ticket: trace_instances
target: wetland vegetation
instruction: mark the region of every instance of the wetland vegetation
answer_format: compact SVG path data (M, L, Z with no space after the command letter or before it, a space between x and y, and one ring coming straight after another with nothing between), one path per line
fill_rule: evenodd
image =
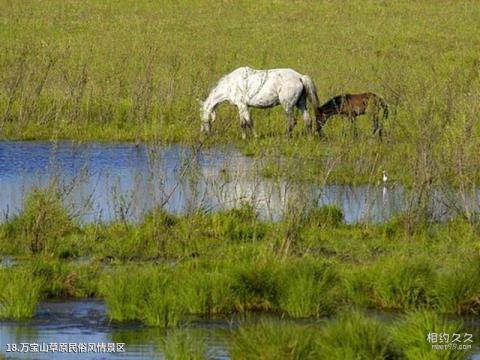
M69 218L61 202L49 191L31 193L21 214L0 225L0 247L2 254L11 256L18 263L0 269L2 318L19 318L31 317L38 301L50 298L92 296L105 300L109 318L116 323L135 321L154 326L180 329L194 319L225 319L259 313L285 319L281 324L265 320L232 330L231 354L235 358L277 358L291 352L293 358L348 358L359 352L364 359L402 357L415 359L418 353L428 354L429 343L419 338L420 331L449 330L462 328L461 317L477 317L480 310L480 263L477 224L460 217L443 222L416 224L412 231L406 218L400 216L380 224L359 223L347 226L343 221L341 211L332 206L302 211L293 208L279 221L260 220L250 205L212 213L199 211L181 215L170 214L160 209L152 210L139 224L124 222L80 224ZM176 333L170 343L165 343L167 351L192 351ZM396 320L390 324L368 316L367 311L389 312ZM452 351L446 358L462 358L467 352ZM324 321L320 325L302 324L303 319Z
M379 224L367 221L345 223L342 210L334 206L314 207L304 193L286 200L279 219L265 219L249 201L236 208L216 211L193 206L180 213L169 212L162 202L133 222L122 214L108 222L80 221L65 204L62 186L55 182L27 193L21 210L0 223L0 318L5 319L31 319L39 302L59 297L98 298L105 302L109 319L115 324L136 322L168 330L158 337L158 346L169 359L211 358L205 339L187 327L194 319L233 319L263 314L271 317L231 328L227 336L228 352L233 359L437 359L466 358L468 351L432 351L426 337L429 332L466 332L462 318L478 318L480 311L480 213L469 202L478 203L480 128L480 62L479 57L480 5L474 1L389 1L247 2L181 1L160 3L148 1L0 1L0 138L4 140L89 141L148 143L156 147L174 143L191 148L192 159L203 148L232 146L253 159L261 176L286 183L286 187L302 189L308 184L380 185L382 169L389 175L385 188L401 185L406 191L404 211ZM290 67L314 78L321 102L340 93L376 92L388 102L390 114L384 125L383 142L371 135L371 123L364 117L358 118L359 137L352 137L349 123L340 117L328 120L322 140L304 134L300 120L292 139L285 137L286 121L282 109L252 110L259 139L241 140L237 110L222 105L211 137L201 135L198 99L204 99L217 78L244 64L257 68ZM456 212L440 221L432 208L432 198L445 189L454 189L462 200L446 204ZM199 176L188 159L180 172L187 177ZM391 315L391 322L372 316L371 312ZM477 346L480 332L473 335ZM223 171L225 178L236 175Z
M477 33L480 25L480 7L473 1L446 2L426 1L418 3L408 1L390 2L371 0L360 3L312 2L299 3L281 2L260 4L201 1L157 4L146 1L106 3L93 0L81 2L3 2L0 31L3 52L0 56L0 136L7 139L56 139L198 143L200 126L198 99L203 99L218 78L242 64L258 68L289 67L311 76L316 83L321 102L339 93L373 91L384 96L391 108L383 143L371 136L368 119L359 118L359 139L343 135L350 127L344 119L331 119L324 128L326 136L323 142L301 135L303 124L298 124L295 138L289 142L285 137L286 119L281 109L255 110L253 115L260 140L241 142L236 108L222 107L215 126L215 134L203 145L234 144L247 154L267 157L265 173L275 177L289 175L292 168L304 163L296 173L306 180L352 183L376 183L382 168L388 171L390 179L413 186L448 183L465 187L478 179L479 128L477 120L480 89ZM289 159L284 166L278 166L278 157Z

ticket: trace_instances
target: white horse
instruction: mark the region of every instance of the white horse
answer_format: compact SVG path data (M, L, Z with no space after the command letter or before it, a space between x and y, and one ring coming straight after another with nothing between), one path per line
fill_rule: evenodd
M211 91L205 101L201 103L201 130L205 133L211 133L212 123L216 117L215 109L221 103L227 101L238 108L240 116L240 123L242 130L242 138L246 139L246 128L250 129L254 137L257 137L248 107L269 108L281 104L286 113L288 122L288 136L290 136L296 123L293 111L295 106L302 112L304 121L308 131L312 132L312 122L307 110L307 96L314 107L316 118L316 130L320 135L321 125L321 118L318 112L319 102L315 85L309 75L303 75L291 69L280 69L256 70L249 67L240 67L220 79Z

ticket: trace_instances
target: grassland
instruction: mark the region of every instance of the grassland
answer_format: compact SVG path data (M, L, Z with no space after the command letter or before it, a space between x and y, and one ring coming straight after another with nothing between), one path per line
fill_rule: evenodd
M430 331L457 331L463 324L444 320L449 316L478 316L480 309L480 255L478 214L465 212L445 222L433 222L427 205L436 188L452 185L463 193L474 191L479 179L480 62L478 58L480 7L477 1L394 1L244 2L185 1L167 2L137 1L0 1L0 137L4 139L60 139L173 143L209 146L231 145L263 161L263 175L298 182L377 183L382 169L387 170L391 182L403 183L411 192L412 211L382 224L344 224L340 210L331 207L308 211L300 205L277 222L261 221L249 206L217 213L195 212L179 216L157 208L136 225L125 221L81 225L71 218L55 192L33 192L26 200L23 212L0 225L0 254L12 256L18 264L0 270L0 318L30 318L37 302L55 296L100 297L106 302L112 322L139 321L152 326L173 328L194 318L229 317L237 314L266 313L289 319L337 319L317 328L294 322L275 324L266 322L232 331L231 351L233 358L353 358L437 358L419 339ZM391 107L383 142L371 136L367 118L360 118L360 137L351 138L347 122L335 118L327 123L323 140L304 135L300 121L292 140L285 138L286 122L281 109L252 110L260 139L241 141L236 110L222 105L213 136L206 139L200 134L197 98L202 99L220 76L243 64L259 68L290 67L314 77L321 101L342 92L374 91L383 95ZM173 358L206 358L202 341L177 329L159 345ZM365 316L365 310L392 311L399 319L391 326ZM466 353L444 353L446 359L462 358ZM338 338L345 335L340 353Z
M239 66L248 65L259 68L290 67L311 75L316 81L321 101L342 92L373 91L382 94L390 104L392 114L385 125L386 137L383 143L371 137L368 119L360 119L361 135L357 140L342 134L350 129L346 121L332 119L325 128L326 139L306 138L301 134L303 124L299 123L295 138L289 142L285 137L286 122L281 109L253 111L260 140L241 142L236 111L228 106L222 107L214 136L205 145L234 144L248 154L259 156L295 158L294 167L303 164L300 173L304 179L350 183L375 182L382 168L388 170L390 178L412 186L447 181L460 187L478 179L479 158L477 154L479 134L477 118L480 97L478 52L479 40L474 34L480 30L480 5L473 1L423 1L303 2L235 2L189 1L158 3L147 1L52 1L1 2L0 107L1 137L11 139L60 139L199 143L198 99L203 99L217 78ZM283 176L291 172L288 166L279 168L266 165L265 174Z

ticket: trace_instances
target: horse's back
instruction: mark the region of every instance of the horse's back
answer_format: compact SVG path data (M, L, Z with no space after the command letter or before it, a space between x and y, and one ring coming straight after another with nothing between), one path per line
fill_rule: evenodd
M292 77L301 78L302 74L298 73L298 72L290 68L284 68L262 69L257 69L247 66L243 66L234 70L226 76L235 76L239 75L246 76L265 76L266 74L272 76L277 76L279 75L285 77Z
M280 104L295 104L298 100L304 88L303 79L304 76L292 69L288 68L262 69L255 69L248 66L242 66L223 76L218 82L214 91L221 93L223 97L231 103L238 106L244 105L263 108L272 107Z
M260 69L256 69L249 67L240 67L231 73L232 77L240 84L245 85L255 93L270 92L277 92L283 89L295 88L297 91L299 87L303 87L301 79L302 75L292 69L288 68Z
M366 102L374 100L375 101L380 98L380 96L372 92L364 92L366 93L350 94L346 94L344 95L349 102Z

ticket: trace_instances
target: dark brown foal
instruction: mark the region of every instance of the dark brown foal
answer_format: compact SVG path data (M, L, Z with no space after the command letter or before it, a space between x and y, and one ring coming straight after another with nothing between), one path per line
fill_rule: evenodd
M317 129L321 129L326 122L331 116L338 115L344 116L349 118L352 124L354 131L354 136L357 136L357 132L355 118L360 115L367 114L372 117L373 127L373 133L382 137L382 127L379 121L379 116L380 110L383 110L383 117L385 120L388 116L388 107L385 101L380 96L370 92L366 93L356 94L344 94L333 97L318 108L317 125Z

